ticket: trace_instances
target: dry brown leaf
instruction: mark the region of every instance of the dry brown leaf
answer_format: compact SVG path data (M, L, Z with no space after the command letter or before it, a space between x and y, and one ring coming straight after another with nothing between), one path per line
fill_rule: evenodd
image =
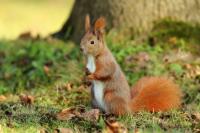
M41 133L48 133L48 131L44 128L43 128L38 131Z
M126 127L122 124L116 121L111 122L107 121L106 122L106 129L102 132L107 133L128 133L128 131Z
M23 104L30 104L28 105L33 104L34 100L34 97L30 95L27 95L23 94L19 96L20 100Z
M168 40L168 42L172 44L176 44L177 42L177 38L175 37L170 37Z
M2 102L6 100L7 99L4 95L0 95L0 102Z
M73 84L71 83L58 83L57 82L56 87L57 90L62 92L63 91L71 91L73 88Z
M185 63L190 62L194 60L194 55L193 57L192 53L188 52L180 51L182 50L178 50L176 51L172 51L168 54L163 57L163 61L167 63L175 62L180 61L187 62Z
M134 55L127 56L125 62L127 64L133 64L131 63L137 64L135 68L134 66L134 71L140 71L142 67L142 69L143 69L147 67L147 64L150 59L149 54L145 52L139 52L138 54Z
M55 133L73 133L72 129L66 128L57 128L59 129L55 129L54 132Z
M196 112L191 115L198 121L200 121L200 113L198 112Z
M192 65L190 64L185 64L184 67L189 70L192 69Z
M200 67L198 66L192 66L191 64L187 64L183 66L187 69L187 71L185 75L187 78L194 78L200 75Z
M137 61L140 62L144 62L149 61L150 58L148 53L144 52L140 52L136 55L131 55L126 58L126 61L131 62L135 61L133 62Z
M91 109L90 111L82 113L81 116L83 118L87 120L95 122L99 119L100 111L99 109Z
M56 115L56 118L59 120L69 120L73 118L73 117L77 117L82 119L90 121L95 122L99 119L100 112L99 109L92 109L89 111L85 112L85 108L81 106L80 107L72 108L63 109L63 110Z
M81 85L73 91L77 92L75 93L81 93L79 94L83 93L88 92L86 93L90 92L90 89L86 89L89 88L84 86L85 85ZM78 95L77 97L79 97ZM80 97L82 97L81 95Z
M136 127L134 130L134 133L139 133L139 131Z
M140 52L139 54L138 52L137 59L140 61L148 61L150 59L148 53L144 52Z
M45 74L49 74L50 69L49 68L49 67L45 65L43 68L45 73Z
M196 75L200 75L200 66L196 66L196 72L195 70L196 74Z
M81 114L75 110L77 109L75 108L67 108L69 109L64 109L56 115L56 118L59 120L69 120L76 116L79 116Z
M65 87L67 91L71 91L72 89L72 84L71 83L67 83L66 82Z

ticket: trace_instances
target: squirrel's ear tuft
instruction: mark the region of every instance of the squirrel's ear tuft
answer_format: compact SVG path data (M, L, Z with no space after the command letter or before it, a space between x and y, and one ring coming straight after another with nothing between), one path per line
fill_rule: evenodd
M87 33L90 29L90 18L88 13L85 18L85 30Z
M103 32L103 31L105 27L105 18L103 17L101 17L97 19L94 26L94 30L97 32L98 31Z

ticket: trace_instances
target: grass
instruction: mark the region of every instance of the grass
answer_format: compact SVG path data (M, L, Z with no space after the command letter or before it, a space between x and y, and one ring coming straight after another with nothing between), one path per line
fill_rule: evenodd
M64 42L48 38L44 40L31 39L27 40L16 40L12 41L4 40L0 40L0 94L6 96L6 100L0 103L0 131L7 132L39 132L41 128L51 132L57 128L71 128L76 132L99 132L105 129L106 126L104 120L107 118L102 114L96 123L90 121L77 118L66 121L57 120L55 116L61 109L76 106L83 106L87 110L91 110L89 92L87 87L83 85L84 70L84 59L77 46L70 42ZM107 43L126 75L130 85L132 85L140 78L147 75L157 76L162 75L171 77L181 88L184 94L182 108L178 110L172 110L168 112L162 113L139 112L134 114L115 118L120 122L124 124L128 129L130 133L136 129L140 132L193 132L198 131L200 126L199 121L195 116L195 112L200 112L200 98L199 87L200 79L199 68L200 66L198 49L200 46L197 42L199 38L188 39L188 36L181 36L167 32L167 36L163 37L162 27L154 30L150 36L150 41L147 40L138 42L134 40L125 39L117 40L117 34L113 33L109 33L106 37ZM31 105L25 105L20 102L19 97L21 93L31 95L35 97L35 102ZM70 84L73 89L66 89L66 84ZM174 26L172 26L165 29L168 30Z

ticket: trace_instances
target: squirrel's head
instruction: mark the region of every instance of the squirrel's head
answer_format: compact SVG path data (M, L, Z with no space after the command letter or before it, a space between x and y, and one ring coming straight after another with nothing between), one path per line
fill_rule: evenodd
M91 55L96 56L103 50L105 43L104 45L103 33L105 26L105 19L102 17L98 18L95 22L94 27L91 27L90 22L90 20L89 15L86 15L85 20L85 35L83 37L81 41L80 47L82 51L85 55Z

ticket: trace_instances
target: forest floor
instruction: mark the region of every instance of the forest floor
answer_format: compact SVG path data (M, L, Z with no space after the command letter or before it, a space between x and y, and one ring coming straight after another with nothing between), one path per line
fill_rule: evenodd
M65 42L49 38L45 39L30 38L13 40L1 40L0 45L0 132L6 133L7 132L20 133L51 132L55 131L66 132L70 130L77 132L106 132L116 130L128 130L128 132L142 133L145 132L200 132L200 37L200 28L197 26L192 26L184 23L165 20L157 24L149 35L142 39L135 38L135 39L121 37L112 31L106 35L106 40L108 45L125 74L130 85L132 85L140 78L144 76L159 76L163 75L172 78L180 87L184 95L181 108L177 110L173 110L166 112L150 113L152 112L140 112L120 117L113 116L100 113L96 110L91 110L89 89L84 82L84 60L82 55L79 50L79 46L69 42ZM63 110L62 114L58 113Z

